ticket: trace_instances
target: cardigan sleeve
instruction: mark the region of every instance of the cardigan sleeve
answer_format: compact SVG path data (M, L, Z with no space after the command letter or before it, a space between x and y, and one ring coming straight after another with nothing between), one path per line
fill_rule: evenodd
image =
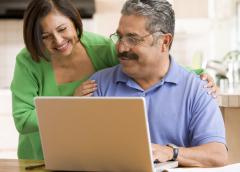
M26 53L21 52L17 55L16 61L13 79L11 84L12 98L12 111L15 124L16 127L19 133L24 134L26 134L38 131L38 127L36 114L34 102L34 97L38 95L39 89L37 80L36 71L34 72L35 68L26 60Z

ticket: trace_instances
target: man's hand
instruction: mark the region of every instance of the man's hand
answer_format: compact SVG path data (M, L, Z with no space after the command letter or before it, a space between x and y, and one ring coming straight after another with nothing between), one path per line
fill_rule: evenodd
M216 97L217 91L217 87L213 79L209 74L205 73L203 74L201 74L200 77L202 80L206 80L208 83L208 84L204 86L204 87L209 89L208 94L211 94L215 99Z
M97 87L96 81L92 80L88 80L84 82L75 90L74 96L92 96L94 91L98 88Z
M173 157L173 151L170 147L166 146L164 146L157 144L151 144L153 157L154 162L156 160L160 162L165 162L171 160Z

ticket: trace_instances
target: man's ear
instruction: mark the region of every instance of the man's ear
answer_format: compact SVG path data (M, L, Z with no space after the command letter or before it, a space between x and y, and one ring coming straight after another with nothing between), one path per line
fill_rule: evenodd
M172 44L172 39L173 39L172 35L168 33L169 34L164 34L162 40L161 51L164 52L168 51L170 48L171 42Z

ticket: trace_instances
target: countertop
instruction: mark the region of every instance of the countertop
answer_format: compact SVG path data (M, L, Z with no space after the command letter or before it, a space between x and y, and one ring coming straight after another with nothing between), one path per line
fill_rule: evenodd
M8 159L0 159L0 171L3 172L50 172L50 170L47 170L43 167L35 168L31 170L26 170L25 168L30 166L33 165L38 165L43 163L43 161L27 160ZM175 172L224 172L228 171L235 172L239 172L240 168L240 163L236 163L234 164L230 164L226 166L222 167L210 168L179 168L164 170L162 171Z
M227 89L225 90L221 90L219 94L218 95L218 102L220 107L227 107L240 108L240 89Z

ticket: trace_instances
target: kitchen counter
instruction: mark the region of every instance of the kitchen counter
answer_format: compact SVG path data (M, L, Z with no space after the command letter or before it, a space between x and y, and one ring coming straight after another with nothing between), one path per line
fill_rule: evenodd
M9 159L0 159L0 171L3 172L54 172L50 170L46 170L45 167L42 167L43 161L33 160L27 160ZM235 163L237 164L230 164L226 166L222 167L210 168L186 168L182 167L173 169L165 170L160 170L162 171L181 172L223 172L227 171L236 172L240 170L240 163ZM26 167L32 166L36 166L34 165L40 165L40 167L26 170Z
M219 106L224 107L230 107L234 108L235 106L235 108L239 107L240 109L240 89L236 90L228 89L226 90L220 91L220 93L218 97L218 100Z
M229 162L231 163L236 162L240 162L240 146L239 148L240 142L239 134L240 132L240 89L235 90L231 89L221 91L218 97L218 101L223 117L225 125L226 131L226 137L228 150L229 156Z

